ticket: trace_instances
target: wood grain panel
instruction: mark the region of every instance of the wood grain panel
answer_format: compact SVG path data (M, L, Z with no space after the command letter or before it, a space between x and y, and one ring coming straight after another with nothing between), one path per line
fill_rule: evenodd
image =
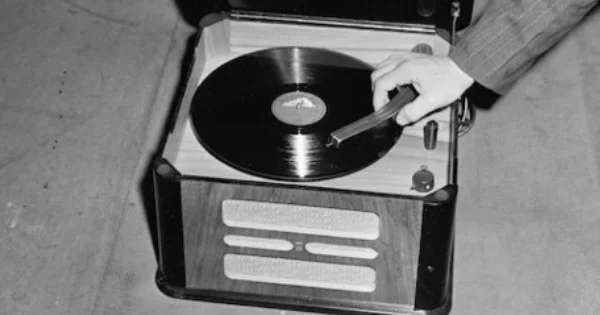
M398 305L413 305L414 299L420 235L421 215L421 201L369 195L360 195L318 190L295 189L278 187L219 183L212 183L205 181L186 182L183 188L183 216L187 288L202 289L281 296L303 297L309 299L358 301L357 300ZM380 217L380 237L375 240L356 240L314 235L228 227L223 223L221 213L221 202L228 199L249 200L319 207L328 207L358 211L371 211ZM372 267L376 270L376 290L371 293L364 293L229 280L224 276L223 257L226 253L250 255ZM310 242L314 242L371 248L378 252L378 256L373 260L356 258L316 255L308 253L303 246ZM290 241L295 245L293 250L286 252L263 249L238 247L228 247L222 239L227 235L239 235L282 239Z

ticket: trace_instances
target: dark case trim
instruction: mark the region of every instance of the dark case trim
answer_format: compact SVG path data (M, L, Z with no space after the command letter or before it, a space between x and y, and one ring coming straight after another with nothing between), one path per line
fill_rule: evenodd
M416 289L415 308L419 310L432 310L444 308L450 311L452 286L452 274L453 268L452 264L454 237L454 223L456 199L459 188L455 185L449 185L426 197L423 208L420 247Z
M424 7L434 8L433 14L420 15L420 18L413 21L401 21L385 22L382 24L419 24L423 25L428 24L442 29L449 30L452 28L452 20L451 11L452 5L455 1L460 4L461 13L457 20L456 24L457 30L461 30L470 25L471 21L474 0L416 0L414 16L419 16L420 9ZM227 15L234 11L243 12L241 8L232 7L227 0L199 0L186 2L185 0L180 0L180 10L187 22L195 26L201 25L203 20L208 16L221 15ZM365 23L369 22L365 19L347 19L343 18L339 20L361 20ZM244 10L249 14L256 15L252 10ZM293 12L279 12L282 14L293 14ZM305 19L310 20L312 17L308 14ZM260 14L265 12L257 12Z
M169 283L170 286L185 287L185 281L186 271L184 255L183 223L182 220L181 187L180 181L181 175L166 159L155 159L153 170L154 187L156 204L156 211L158 230L158 248L159 270L163 283Z
M370 310L359 307L361 303L332 305L331 302L311 301L312 305L307 305L305 300L261 295L245 294L230 292L223 293L218 291L185 289L180 287L173 286L166 282L159 270L156 275L156 281L158 286L162 293L168 296L176 298L200 301L265 308L291 310L295 311L347 315L359 315L363 314L376 315L420 314L431 315L447 315L450 310L450 304L448 303L439 308L428 310L408 310L381 305L377 306L369 304Z

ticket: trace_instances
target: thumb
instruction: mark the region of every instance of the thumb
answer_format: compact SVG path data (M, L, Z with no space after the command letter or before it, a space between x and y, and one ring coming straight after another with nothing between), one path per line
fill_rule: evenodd
M412 102L404 106L402 110L398 114L396 118L397 123L402 126L410 124L419 120L427 114L435 109L433 105L427 98L422 95L420 95Z

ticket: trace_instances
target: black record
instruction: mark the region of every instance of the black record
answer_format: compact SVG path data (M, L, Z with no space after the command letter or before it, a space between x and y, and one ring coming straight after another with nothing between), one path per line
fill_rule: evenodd
M308 181L334 178L357 171L377 161L395 144L403 130L391 119L346 141L338 148L325 146L330 133L373 112L370 75L372 71L371 66L357 59L332 51L313 48L283 47L263 50L238 57L217 68L202 83L194 95L191 111L192 124L198 139L209 152L226 164L244 172L264 178L289 181Z

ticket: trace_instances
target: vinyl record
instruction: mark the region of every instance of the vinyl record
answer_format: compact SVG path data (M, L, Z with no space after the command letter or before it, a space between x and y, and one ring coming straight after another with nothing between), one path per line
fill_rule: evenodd
M357 59L332 51L313 48L285 47L268 49L240 56L226 63L211 73L202 83L194 96L191 109L192 124L199 142L214 156L228 165L244 172L264 178L289 181L310 181L334 178L357 171L377 161L395 144L403 129L390 119L371 129L350 139L338 148L325 146L331 132L373 112L370 75L372 70L371 66Z

